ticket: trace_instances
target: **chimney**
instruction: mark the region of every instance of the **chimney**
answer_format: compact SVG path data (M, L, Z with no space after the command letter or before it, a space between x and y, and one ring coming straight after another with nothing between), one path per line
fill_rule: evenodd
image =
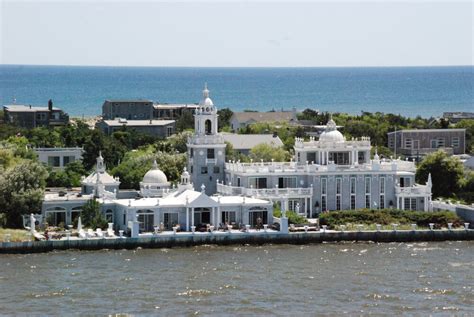
M52 111L53 109L53 103L52 99L49 99L48 103L48 107L49 111Z

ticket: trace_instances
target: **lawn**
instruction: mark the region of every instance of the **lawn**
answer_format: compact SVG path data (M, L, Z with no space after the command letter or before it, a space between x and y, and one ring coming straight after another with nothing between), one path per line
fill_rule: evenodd
M6 241L5 240L5 235L10 234L10 241L13 242L29 241L30 239L29 235L29 231L22 229L12 229L0 228L0 242Z

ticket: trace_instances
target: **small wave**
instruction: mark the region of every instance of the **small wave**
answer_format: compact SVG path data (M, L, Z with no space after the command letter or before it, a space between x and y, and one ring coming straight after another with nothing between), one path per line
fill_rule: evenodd
M195 290L189 290L182 292L177 293L177 296L186 296L190 297L201 296L208 296L213 294L215 293L208 290L202 289L197 289Z

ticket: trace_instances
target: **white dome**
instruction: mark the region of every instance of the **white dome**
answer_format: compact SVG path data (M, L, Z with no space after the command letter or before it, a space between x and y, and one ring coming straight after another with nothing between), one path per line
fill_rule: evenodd
M213 105L213 101L208 97L204 99L200 102L200 106L208 107L212 107Z
M142 182L145 184L167 184L168 182L166 175L159 169L155 161L151 170L150 170L145 174Z
M322 132L319 138L319 141L328 142L344 142L345 140L343 135L337 130L337 126L331 115L331 117L326 126L326 128L324 132Z
M328 142L343 142L345 141L344 137L341 132L340 132L336 130L331 130L333 131L326 131L322 132L319 138L319 141Z

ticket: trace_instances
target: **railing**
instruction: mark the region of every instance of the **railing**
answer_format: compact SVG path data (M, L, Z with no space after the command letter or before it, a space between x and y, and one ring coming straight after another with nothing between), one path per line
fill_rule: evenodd
M395 189L396 195L413 196L427 195L431 194L431 188L427 186L423 185L413 185L415 186L407 187L403 187L395 186Z
M228 195L239 195L259 197L270 197L275 198L285 196L306 196L310 197L313 193L313 188L271 188L259 189L239 187L221 184L222 183L217 183L217 192L221 194Z
M374 170L385 171L401 171L416 172L415 162L398 160L389 160L374 164L370 163L357 165L339 165L331 164L327 165L309 164L298 164L295 162L278 162L244 163L234 162L226 163L225 167L227 171L253 174L258 173L264 174L267 173L308 173L334 171L370 171Z
M298 148L324 149L334 149L332 148L345 149L366 148L371 146L370 142L370 138L364 138L360 139L357 139L345 141L343 143L325 142L317 141L313 140L304 142L305 141L301 141L295 140L295 147Z
M220 135L194 135L188 138L188 144L197 144L195 145L204 144L220 144L220 143L224 144L224 138Z

